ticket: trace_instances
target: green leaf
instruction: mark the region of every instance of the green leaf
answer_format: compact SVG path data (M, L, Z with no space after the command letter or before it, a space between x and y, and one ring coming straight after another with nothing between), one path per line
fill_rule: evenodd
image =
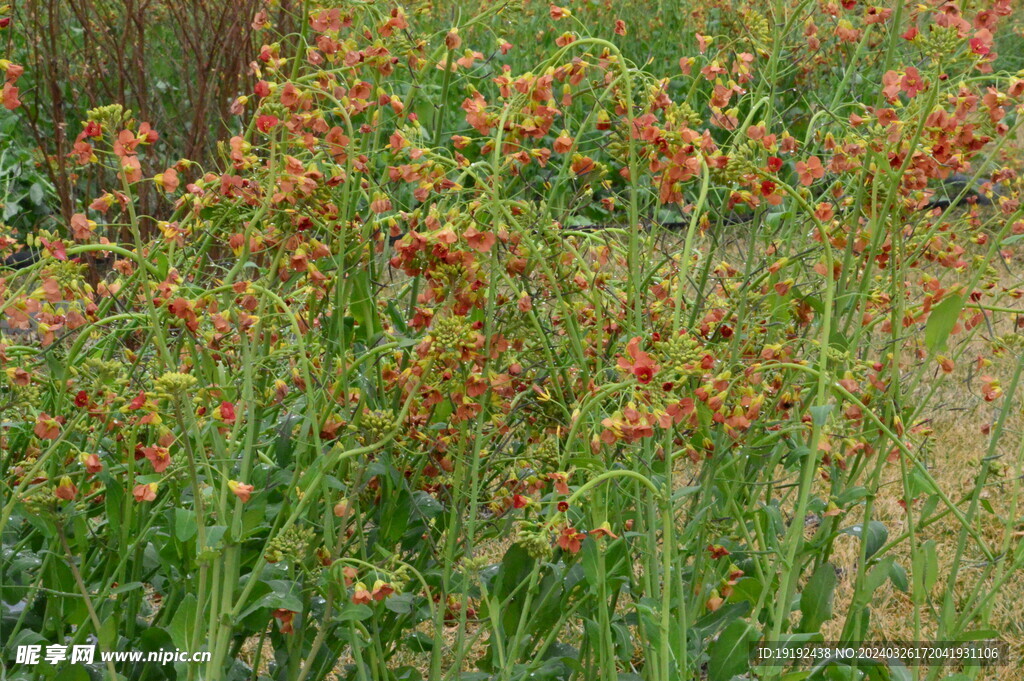
M401 539L408 528L412 509L412 498L407 490L403 489L396 495L392 495L389 503L382 505L380 523L380 542L386 547L390 548Z
M206 534L206 546L197 554L197 561L201 562L213 559L220 554L224 547L223 540L228 528L221 525L207 527Z
M869 602L872 595L886 580L890 578L891 569L895 561L895 557L889 557L882 560L873 568L868 572L864 579L864 590L862 595L862 599L865 604Z
M434 646L434 640L425 633L416 631L408 635L404 640L405 646L414 652L419 653L430 652Z
M822 563L814 572L800 596L800 609L802 616L798 631L805 633L818 631L821 625L832 617L833 598L837 580L834 566L830 563Z
M906 569L897 563L894 562L890 570L890 578L895 588L905 593L909 593L909 582Z
M42 206L45 196L43 187L37 182L32 184L29 190L29 197L33 204L37 206Z
M845 490L836 497L834 502L841 508L846 508L866 497L868 491L862 486L857 486Z
M736 620L728 626L710 646L708 650L709 658L707 673L708 681L730 681L733 677L748 672L750 667L749 652L749 645L757 636L757 631L751 624L743 620Z
M758 579L749 576L745 576L738 581L733 587L732 592L727 599L729 603L736 603L749 602L751 605L757 603L764 589L763 585Z
M833 404L828 404L826 405L812 406L809 411L811 412L812 418L814 425L821 427L826 424L828 417L834 406Z
M197 533L197 524L195 512L189 509L181 508L174 508L174 527L175 537L182 543L186 542L193 538Z
M136 581L122 584L115 588L110 591L110 594L113 595L119 594L131 591L137 589L141 588L144 586L142 582Z
M293 431L296 424L303 418L297 414L291 414L283 417L278 427L277 436L275 440L274 449L276 463L282 468L288 468L291 464L293 460Z
M184 650L190 649L190 638L193 632L197 608L197 597L190 593L185 595L180 604L178 605L169 627L169 632L175 647Z
M889 670L891 681L913 681L914 677L909 669L901 664L891 664L888 668Z
M373 614L373 610L364 604L357 604L348 602L340 611L336 616L335 620L339 622L356 621L362 621L370 618Z
M114 617L110 617L101 623L100 629L97 635L98 641L98 645L101 651L114 651L118 638L118 630L119 618Z
M868 558L874 555L885 543L888 537L888 531L884 524L878 521L869 521L868 528L866 534L866 554ZM862 524L857 524L841 532L847 534L860 538L862 535Z
M356 337L368 344L381 330L374 298L371 288L368 271L362 271L350 277L351 285L350 310L352 316L358 324L356 328Z
M407 614L413 612L414 608L414 602L415 596L410 593L394 594L384 601L385 607L389 610L398 614Z
M253 603L239 615L239 619L243 619L250 614L263 608L275 610L282 609L300 613L303 609L300 587L295 582L288 580L265 580L264 584L272 590Z
M168 632L162 628L158 627L150 627L141 633L139 640L139 648L146 652L150 652L162 650L173 650L175 646L172 638Z
M945 299L932 309L927 321L925 331L925 343L930 352L934 354L944 347L957 322L960 313L966 300L963 296L951 296Z

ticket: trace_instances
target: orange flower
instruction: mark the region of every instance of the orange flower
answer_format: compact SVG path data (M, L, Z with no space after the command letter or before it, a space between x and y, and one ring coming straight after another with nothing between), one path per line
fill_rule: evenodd
M232 493L234 494L244 503L249 501L254 490L254 486L233 480L228 480L228 486Z
M19 88L9 83L5 83L2 90L3 107L9 110L13 110L21 106L21 102L18 96L19 94Z
M618 539L618 535L612 532L610 522L606 521L597 528L591 530L589 534L596 539L599 538L606 537L612 539Z
M73 237L77 240L86 240L91 238L96 227L96 223L92 220L88 220L85 214L81 213L76 213L71 216L70 225Z
M133 489L133 496L137 502L151 502L155 500L158 487L156 481L148 484L142 484L136 485Z
M352 603L357 604L369 604L372 600L372 595L363 582L357 582L354 587L353 594L351 598Z
M376 601L383 600L396 591L389 583L379 579L375 581L371 594L372 599Z
M80 460L85 467L88 473L93 474L100 472L103 468L103 465L98 455L94 453L89 454L80 454Z
M169 168L162 173L158 174L154 177L154 183L166 192L170 193L176 191L179 185L179 180L177 171L173 168Z
M573 140L567 131L563 130L559 137L555 141L553 145L553 150L557 153L563 154L569 152L573 146Z
M50 440L54 440L58 438L60 433L60 422L56 419L43 411L37 418L34 430L35 435L41 439Z
M807 162L800 161L795 164L795 167L802 185L807 186L811 185L815 180L824 177L825 170L821 163L821 160L816 156L811 156Z
M471 225L463 234L470 247L479 252L484 253L490 250L496 242L496 238L494 234L490 232L481 232Z
M152 464L155 472L160 473L165 472L171 461L169 454L169 450L165 447L155 446L143 447L142 451L144 455Z
M74 499L78 492L77 488L69 476L63 476L54 491L54 496L59 499L70 501Z

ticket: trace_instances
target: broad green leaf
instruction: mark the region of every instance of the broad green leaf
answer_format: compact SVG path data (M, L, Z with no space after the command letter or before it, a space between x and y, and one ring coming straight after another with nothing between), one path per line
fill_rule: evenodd
M749 623L743 620L736 620L728 626L710 646L708 652L710 658L707 669L707 675L708 681L731 681L734 677L750 670L749 645L757 636L757 630Z
M890 578L894 586L899 590L905 593L909 592L909 582L906 569L897 563L895 561L890 570Z
M895 558L890 556L882 560L869 571L865 577L863 587L862 600L865 604L869 603L872 595L886 580L890 578L890 574L892 567L895 562Z
M834 566L830 563L823 563L815 570L801 594L800 599L800 609L802 616L798 631L805 632L814 632L819 630L821 625L832 617L833 596L837 581Z
M866 554L868 558L874 555L885 543L888 538L888 531L884 524L875 520L869 522L866 534ZM863 533L861 524L857 524L847 529L841 532L860 538Z
M960 313L963 308L965 301L964 297L954 295L943 300L931 310L925 327L925 343L930 352L934 354L944 347L957 322Z
M174 508L174 527L175 537L181 542L186 542L192 539L197 533L197 524L195 512L189 509L183 508Z
M190 649L190 641L194 628L197 606L197 597L190 593L185 595L176 609L169 627L169 632L175 647L185 650Z

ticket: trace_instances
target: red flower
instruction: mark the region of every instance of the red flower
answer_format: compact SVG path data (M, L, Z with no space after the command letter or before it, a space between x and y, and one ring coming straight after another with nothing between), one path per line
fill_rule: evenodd
M129 404L128 408L131 410L137 410L141 409L145 406L146 400L146 395L144 391L140 390L138 394Z
M569 494L570 490L568 486L569 473L559 472L549 474L549 478L553 481L555 490L560 494Z
M973 53L982 56L990 53L993 42L993 35L988 29L982 28L976 32L974 36L969 41L970 48Z
M558 546L565 551L574 554L579 552L582 546L582 540L586 537L585 533L580 532L571 527L567 526L562 528L557 541Z
M176 191L180 182L176 169L172 167L154 176L154 183L166 192L170 193Z
M551 18L556 20L572 16L571 13L567 8L561 7L551 4L549 8L549 13Z
M171 461L169 454L169 450L165 447L157 446L143 447L142 451L144 455L151 463L155 472L160 473L164 472L169 465Z
M214 417L228 425L234 424L236 420L236 416L235 405L230 402L224 401L214 410Z
M900 82L901 87L906 93L908 97L913 98L920 92L926 89L927 85L921 78L918 70L914 67L908 67Z
M21 106L21 102L18 96L19 94L19 88L9 83L4 83L2 91L2 100L4 108L9 110L13 110Z
M709 545L707 549L711 555L712 558L717 559L730 555L730 553L725 547L715 544L717 545Z
M618 539L618 535L611 531L611 527L609 522L605 521L601 526L590 531L590 535L596 539L604 537L612 539Z
M293 622L293 618L296 613L292 611L284 609L278 609L273 612L273 617L279 621L280 627L280 632L283 634L290 634L294 633Z
M86 240L91 238L96 227L95 221L88 220L86 215L82 213L77 213L72 215L70 221L70 225L73 236L76 240Z
M650 382L660 367L654 363L651 356L639 349L640 337L633 337L627 344L626 350L630 360L620 356L618 358L618 366L621 370L628 371L634 375L640 383L646 384Z
M259 130L264 133L268 133L278 125L280 121L276 116L265 114L257 117L256 125Z
M80 460L86 468L87 472L91 474L95 474L103 470L103 465L97 454L92 453L90 454L84 454L80 455Z

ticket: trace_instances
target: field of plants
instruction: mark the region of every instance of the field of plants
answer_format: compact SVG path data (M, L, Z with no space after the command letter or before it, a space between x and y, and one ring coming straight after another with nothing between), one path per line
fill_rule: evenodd
M1011 0L255 0L9 0L0 14L0 679L79 681L1015 681L1024 675L1024 10ZM1002 652L997 664L985 656L928 664L894 653L889 662L758 659L759 645L931 644Z

